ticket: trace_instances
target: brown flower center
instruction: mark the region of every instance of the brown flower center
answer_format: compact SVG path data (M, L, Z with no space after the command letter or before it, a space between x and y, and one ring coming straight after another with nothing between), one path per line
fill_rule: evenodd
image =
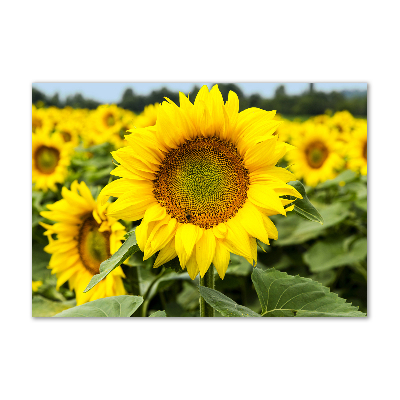
M61 131L61 133L65 142L70 142L72 138L72 136L70 132L66 131Z
M367 162L367 141L366 141L363 147L363 156Z
M325 145L324 143L317 141L312 143L308 146L308 147L305 152L308 164L312 168L318 169L319 168L323 165L329 154L329 150L328 149Z
M36 132L36 131L37 128L41 128L42 126L42 121L41 119L36 117L32 117L32 132Z
M153 192L158 202L165 207L170 216L182 223L190 223L208 229L233 217L244 204L247 198L247 191L250 183L248 170L244 166L243 161L239 155L235 146L230 142L214 137L201 137L186 142L178 148L170 151L165 158L155 178Z
M107 113L104 117L104 121L106 126L110 127L114 125L116 123L114 115L111 113Z
M44 174L50 174L54 172L58 164L60 157L60 153L58 149L52 147L44 146L40 146L36 151L34 157L36 166L39 171Z
M99 232L99 228L100 226L90 213L85 219L79 231L78 248L81 260L86 269L92 274L94 275L99 273L99 269L101 262L111 257L110 250L110 231Z

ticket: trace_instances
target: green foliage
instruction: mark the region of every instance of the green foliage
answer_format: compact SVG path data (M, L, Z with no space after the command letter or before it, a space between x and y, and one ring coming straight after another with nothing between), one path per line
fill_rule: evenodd
M324 182L319 184L318 187L320 189L325 189L335 187L341 183L347 184L357 179L357 176L355 172L351 170L345 170L335 178L331 180L328 180Z
M76 306L76 301L75 299L67 301L62 302L56 301L52 301L43 297L39 296L35 296L32 300L32 317L51 317L59 313L72 307Z
M167 315L165 311L157 311L153 313L148 317L167 317Z
M235 302L231 299L218 291L207 287L199 286L199 290L200 294L205 300L209 304L223 316L226 317L259 317L261 316L248 308L240 305Z
M122 295L120 296L109 297L96 300L66 310L54 316L57 317L130 317L139 307L143 302L143 298L139 296Z
M269 269L265 271L255 268L252 275L252 279L262 307L262 316L274 317L278 316L287 317L293 316L298 317L361 317L365 315L345 300L330 292L328 288L311 279L298 276L291 276L283 272L273 269Z
M344 265L350 265L364 260L367 255L367 238L361 238L357 239L351 244L350 248L346 249L346 239L342 236L337 237L330 237L325 240L316 242L308 251L303 254L304 262L308 264L312 272L320 272Z
M205 300L210 305L224 317L341 317L363 317L366 315L361 312L336 294L329 291L329 288L323 286L319 283L311 279L298 276L292 276L274 269L263 270L255 268L251 277L255 287L261 306L261 315L246 307L240 305L228 297L216 290L201 286L199 288L200 294Z
M282 246L293 245L303 243L309 240L317 237L321 235L329 228L340 223L341 222L346 219L349 214L350 205L347 203L340 203L338 202L321 209L321 216L324 222L323 225L312 223L292 214L288 216L285 220L280 219L277 223L277 226L279 234L279 238L275 245Z
M49 277L50 277L50 271L47 267L50 261L51 255L47 253L43 250L43 245L35 242L32 246L32 281L42 281Z
M294 207L293 211L297 214L308 220L320 223L322 226L323 222L323 219L321 215L317 210L311 203L308 198L303 184L299 181L288 182L288 184L294 187L304 198L300 199L296 198L294 202Z
M118 250L108 259L104 261L100 264L100 270L99 274L94 275L90 281L84 292L85 293L91 289L103 279L111 272L120 265L128 258L140 249L136 243L136 236L131 234Z

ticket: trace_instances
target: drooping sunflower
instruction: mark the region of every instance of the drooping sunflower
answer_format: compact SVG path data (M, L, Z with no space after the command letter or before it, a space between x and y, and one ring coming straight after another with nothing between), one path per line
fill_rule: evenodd
M135 121L135 127L138 128L143 128L151 126L153 126L156 124L157 116L158 111L160 107L160 103L155 103L154 105L152 104L145 106L144 111L140 114L138 116Z
M315 186L319 183L335 177L340 169L344 164L344 160L340 153L341 144L336 139L335 133L326 126L321 124L317 124L309 123L303 132L293 138L292 143L296 148L287 154L287 158L292 170L295 174L297 178L303 178L306 184L311 186Z
M40 223L46 230L45 234L49 239L49 243L44 250L52 255L48 266L57 277L57 289L68 280L70 290L75 290L78 305L90 301L104 297L122 295L126 293L122 281L124 276L121 266L117 268L91 290L87 293L82 293L93 276L98 273L101 262L107 259L118 250L126 232L124 226L115 219L105 215L108 203L102 206L93 197L90 191L84 182L79 183L75 180L71 185L71 191L64 187L62 189L62 199L47 207L50 211L40 212L43 217L56 222L54 225ZM55 233L57 238L53 239Z
M351 138L349 141L347 154L349 159L348 164L349 168L356 171L360 171L362 175L367 175L367 120L358 121L357 127L352 132Z
M57 133L51 134L41 129L37 129L36 132L32 134L32 181L35 185L35 189L45 191L49 189L53 191L57 191L56 183L63 183L68 175L68 167L72 150L71 145L65 143L61 135Z
M132 130L132 134L125 137L130 145L112 153L114 158L120 165L111 172L120 178L107 185L100 194L104 203L110 195L119 198L109 206L107 215L131 221L143 219L136 229L137 242L144 255L144 261L159 251L154 267L160 266L178 256L182 269L186 268L192 280L200 273L202 278L212 262L222 279L228 267L231 252L244 257L252 264L257 261L256 237L268 245L270 238L277 239L278 233L269 216L279 213L285 215L288 209L283 208L290 202L280 197L285 195L302 196L286 182L296 179L292 173L275 165L291 146L279 141L274 133L280 122L273 120L275 113L255 108L251 108L239 113L239 101L237 95L231 91L225 104L216 84L209 93L207 86L202 87L193 104L180 92L180 107L168 99L160 106L156 126Z

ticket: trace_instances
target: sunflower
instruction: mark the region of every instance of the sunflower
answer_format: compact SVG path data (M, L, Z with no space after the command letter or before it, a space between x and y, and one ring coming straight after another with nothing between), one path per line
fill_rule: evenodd
M123 272L119 266L88 293L82 293L93 276L98 273L101 262L107 259L118 250L126 232L124 226L113 218L105 215L108 203L102 206L93 197L90 191L84 182L79 183L75 180L71 185L71 190L63 187L61 193L64 198L46 207L51 211L40 212L43 217L56 222L52 225L40 223L46 230L45 234L49 239L49 243L44 250L52 255L48 266L57 277L57 289L67 281L71 290L75 290L78 305L93 300L110 296L122 295L126 293L122 282ZM57 234L57 240L52 238L52 234Z
M114 131L119 128L118 124L121 117L119 108L114 104L110 105L106 104L105 105L101 105L97 108L96 113L96 117L98 125L98 129L102 131L106 130L107 131L109 130Z
M137 244L144 253L144 261L159 251L153 267L158 267L178 256L181 268L186 268L192 280L199 274L203 278L212 262L223 280L230 259L230 252L244 257L252 264L257 263L257 251L256 238L267 244L271 238L277 239L278 233L269 216L279 213L285 215L288 209L283 208L290 202L280 197L287 195L302 197L295 189L285 183L294 179L293 173L274 165L292 146L279 141L274 133L280 122L273 120L275 112L252 108L239 113L239 98L232 90L225 105L217 84L209 92L206 86L202 87L193 104L180 92L180 108L168 98L159 108L156 126L136 129L125 137L129 145L112 153L114 158L120 165L111 172L120 178L107 185L99 195L104 203L110 195L119 198L109 206L107 215L131 221L143 219L136 229Z
M352 133L352 137L348 144L348 150L347 154L349 159L348 164L349 168L356 171L360 171L362 175L367 175L367 120L363 120L357 123L357 127Z
M79 125L77 125L75 121L71 118L71 119L59 122L56 126L55 129L56 132L60 133L65 143L71 143L75 148L79 143Z
M50 135L50 133L37 128L36 133L32 134L32 182L35 183L35 189L45 191L49 189L53 191L57 191L56 183L63 183L68 175L68 170L67 168L70 163L70 157L72 150L71 145L66 144L60 134L56 133Z
M303 178L306 184L311 186L315 186L319 183L333 178L337 175L337 171L344 165L344 159L340 155L341 144L336 140L337 136L326 125L319 124L309 123L303 124L304 130L293 138L292 144L297 148L287 154L288 163L294 163L290 166L297 178Z
M155 103L154 105L152 104L145 106L144 111L139 115L138 116L135 121L135 127L139 128L143 128L151 126L153 126L156 124L157 116L158 111L160 107L160 103Z
M54 123L49 114L47 110L47 109L42 108L38 108L37 109L35 105L32 105L32 132L34 132L35 133L37 129L45 130L45 131L53 129Z

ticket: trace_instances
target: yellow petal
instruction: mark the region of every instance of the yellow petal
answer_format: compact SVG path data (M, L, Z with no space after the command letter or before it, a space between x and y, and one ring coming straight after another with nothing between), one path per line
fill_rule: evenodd
M253 184L249 186L248 194L248 198L253 204L258 206L266 210L286 215L286 213L284 209L281 201L278 195L272 189L260 184Z
M176 257L177 255L175 248L175 238L172 238L169 243L162 248L159 253L156 259L153 267L156 268L166 263Z
M212 230L208 229L209 230L203 230L203 234L196 244L196 259L199 269L201 278L203 277L207 271L214 257L215 251L216 242L215 237Z
M239 221L246 231L248 232L249 236L260 239L264 244L269 244L268 234L264 225L262 217L262 213L257 210L257 209L251 202L247 201L244 205L238 212L236 217L240 220Z
M194 250L186 265L187 271L192 280L194 280L199 272L199 267L196 260L196 250Z
M221 279L224 279L225 274L229 264L230 258L230 253L228 249L224 246L222 241L217 239L216 241L216 245L214 257L212 261Z
M228 228L228 232L224 244L230 252L247 258L251 258L251 252L250 245L249 236L246 231L241 225L236 218L232 218L226 222Z

